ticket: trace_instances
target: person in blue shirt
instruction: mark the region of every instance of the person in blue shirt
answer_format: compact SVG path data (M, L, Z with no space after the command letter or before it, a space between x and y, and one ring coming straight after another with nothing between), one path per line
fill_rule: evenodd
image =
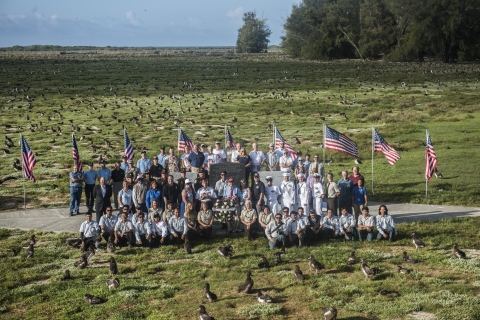
M346 208L347 212L351 212L352 208L352 193L353 185L352 181L348 178L348 172L349 171L346 170L342 171L342 177L338 182L337 184L340 191L338 208L340 209L342 208ZM340 211L339 213L334 212L334 214L339 215Z
M129 167L128 162L127 164L127 160L128 160L126 156L124 156L126 155L122 156L122 163L120 164L120 168L126 173Z
M353 188L352 194L352 198L354 213L355 220L358 220L359 214L360 216L361 211L364 206L368 206L368 202L367 191L365 187L363 185L363 179L359 179L358 181L358 185Z
M82 172L79 172L78 167L75 165L72 172L70 174L70 212L70 216L73 216L73 213L79 214L79 206L81 198L83 183L85 180Z
M160 148L160 152L157 156L158 158L158 162L164 169L165 167L165 160L168 155L165 152L165 146L161 146Z
M198 145L194 145L194 150L190 154L187 159L189 162L191 166L191 171L194 172L198 172L203 168L205 159L205 155L201 152L198 149Z
M144 149L141 153L141 157L137 162L137 167L143 175L148 172L149 168L151 167L152 163L150 159L146 157L146 152Z
M97 173L93 168L93 163L89 163L88 166L88 170L84 172L85 186L86 205L88 209L88 212L93 212L94 199L93 195L93 191L95 184L96 179L97 177Z
M147 191L146 198L146 204L147 210L150 210L151 204L153 200L157 200L160 208L163 208L164 206L162 194L162 189L161 191L159 187L158 189L158 184L155 180L151 182L151 188Z
M101 168L98 169L97 174L97 178L99 182L101 177L105 178L105 182L106 184L110 184L111 175L111 171L110 169L106 167L106 163L104 159L100 160L100 164Z

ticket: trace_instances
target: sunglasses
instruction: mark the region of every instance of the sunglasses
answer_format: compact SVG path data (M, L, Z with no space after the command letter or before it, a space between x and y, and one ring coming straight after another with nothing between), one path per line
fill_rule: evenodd
M106 210L106 212L111 212L111 210Z

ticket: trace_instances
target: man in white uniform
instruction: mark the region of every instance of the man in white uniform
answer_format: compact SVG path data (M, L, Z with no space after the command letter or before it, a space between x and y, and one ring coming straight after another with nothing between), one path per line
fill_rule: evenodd
M305 212L309 212L309 202L310 192L308 187L305 181L305 177L303 173L299 173L297 176L298 181L297 185L296 194L297 204L297 208L299 207L303 207L304 211Z
M282 208L285 207L289 208L290 211L295 211L296 196L296 192L294 183L290 181L289 182L290 174L291 173L283 173L284 181L280 184L279 188L282 196L281 204Z
M267 199L267 204L271 210L271 211L274 216L279 212L278 205L281 201L281 194L280 190L278 186L273 185L273 177L269 176L266 177L267 184L265 187L265 195Z
M320 174L316 173L313 174L314 180L313 189L311 190L311 194L313 201L313 205L317 215L321 216L322 214L322 203L324 196L324 190L323 185L320 181Z

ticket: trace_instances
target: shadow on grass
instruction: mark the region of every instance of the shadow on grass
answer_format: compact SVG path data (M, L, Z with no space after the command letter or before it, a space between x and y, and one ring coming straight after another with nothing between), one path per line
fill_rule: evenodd
M126 268L125 268L120 272L118 273L122 274L125 274L134 273L136 270L132 268L128 267Z
M24 200L23 197L5 196L0 196L0 211L7 211L16 210L17 208L22 209L23 209ZM27 205L28 203L28 197L27 199Z
M391 272L384 272L372 278L372 280L376 281L379 280L384 280L388 278L396 276L395 275L395 273Z

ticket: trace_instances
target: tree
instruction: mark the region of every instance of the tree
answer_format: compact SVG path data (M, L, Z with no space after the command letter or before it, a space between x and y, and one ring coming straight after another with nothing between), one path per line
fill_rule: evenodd
M269 42L268 38L271 34L271 30L266 24L266 19L261 19L257 17L256 12L248 12L244 14L243 19L244 23L242 27L238 30L238 36L237 40L236 47L237 52L242 53L257 53L261 52L267 48Z

